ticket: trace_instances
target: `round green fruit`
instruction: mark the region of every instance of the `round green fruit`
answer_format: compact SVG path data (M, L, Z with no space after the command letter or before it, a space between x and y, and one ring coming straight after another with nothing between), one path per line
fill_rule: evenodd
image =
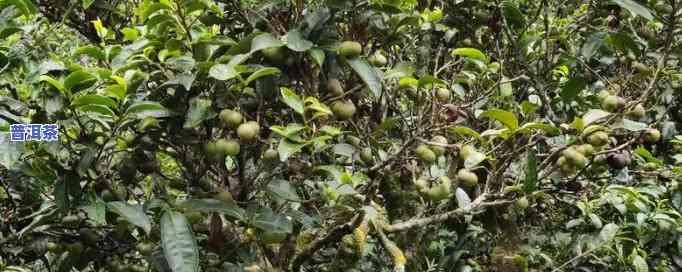
M446 150L446 147L442 145L447 145L448 141L446 137L439 135L436 136L434 136L431 140L431 142L441 144L443 144L441 145L431 145L431 148L434 153L438 156L440 156L444 154Z
M283 63L286 59L285 49L282 47L271 47L269 48L264 49L261 51L268 61L278 64L279 64Z
M414 184L416 189L420 192L425 192L428 188L428 182L424 179L420 179L422 178L414 180Z
M658 129L652 128L650 128L645 131L644 130L643 137L644 141L648 143L654 143L658 142L661 138L661 133Z
M209 142L204 145L204 149L206 153L207 158L208 158L213 161L219 161L224 160L224 155L220 149L217 146L216 142Z
M435 92L436 99L440 102L445 103L449 101L450 100L451 92L449 89L445 88L438 88Z
M75 243L67 244L66 246L66 250L71 254L76 256L81 254L82 253L84 249L84 245L80 242L73 242Z
M346 141L350 144L355 147L360 147L362 140L355 136L350 135L346 136Z
M443 176L439 178L439 179L437 184L426 191L425 195L427 200L434 201L439 201L444 200L450 197L451 193L451 181L447 176Z
M582 167L586 165L587 163L587 159L582 153L578 152L575 148L571 147L569 147L562 152L562 154L566 159L567 162L576 167Z
M371 55L368 59L369 63L373 65L378 67L385 66L387 63L388 62L386 57L382 54L379 52L375 52L375 53Z
M237 111L236 111L229 109L225 109L220 112L219 117L222 122L227 126L232 128L236 128L237 127L242 123L243 119L243 118L242 114Z
M588 136L588 143L595 147L600 147L605 145L609 143L609 135L605 132L601 131L597 131Z
M237 129L237 134L240 139L245 141L249 141L253 140L257 138L260 132L260 126L257 122L253 121L250 121L240 125Z
M644 170L649 171L653 171L657 169L658 169L658 164L657 164L653 162L646 162L642 167Z
M278 244L282 242L286 239L287 235L286 233L282 232L263 231L265 232L260 232L258 236L259 241L260 241L265 244Z
M528 199L525 196L520 198L515 202L515 207L519 210L521 211L526 210L529 206L530 204Z
M233 140L224 139L220 139L215 142L215 149L216 147L218 153L222 155L233 156L235 156L239 154L240 150L240 145L237 141Z
M465 145L463 146L462 146L459 152L459 156L461 160L465 160L472 154L477 150L471 145Z
M46 248L49 252L57 254L63 252L63 248L58 244L54 242L49 242L46 244Z
M61 221L61 223L65 226L69 228L74 228L79 226L80 224L80 219L78 216L74 215L68 215L64 217L63 217Z
M152 243L148 242L141 242L136 245L136 248L142 255L147 256L151 254L153 252L154 246Z
M594 154L595 150L594 146L590 144L583 144L576 147L576 149L577 151L585 156L591 156Z
M477 185L478 183L478 176L474 173L466 169L462 169L458 171L457 176L457 180L462 184L468 187L473 187Z
M332 78L327 81L325 87L328 93L335 97L343 96L345 92L341 83L338 79Z
M279 154L277 150L273 149L267 149L263 154L263 159L266 161L278 161L279 159Z
M91 229L87 228L81 228L79 231L79 236L81 240L88 244L94 244L99 240L99 236L96 232Z
M225 203L231 204L235 202L230 192L229 191L221 190L214 196L214 199L221 201Z
M416 148L415 152L418 158L427 163L432 163L436 161L437 157L435 152L430 149L427 145L420 145Z
M359 155L361 160L366 163L369 164L373 162L373 156L371 148L367 147L362 149Z
M201 222L204 218L202 213L197 211L193 211L191 212L187 212L185 215L187 219L190 224L196 224Z
M603 100L601 105L603 109L609 112L617 112L622 111L625 106L625 100L621 97L613 95L609 95Z
M412 77L404 77L399 79L399 89L403 90L406 89L415 89L418 87L419 81L416 79Z
M361 54L362 52L362 47L360 43L353 41L343 41L339 47L339 55L340 55L347 58L352 58L357 56Z
M627 116L635 120L638 120L646 116L646 111L643 105L641 104L637 104L634 108L627 113Z
M638 72L642 74L647 75L651 73L651 69L646 65L640 62L636 61L632 63L632 68L633 68Z
M607 97L612 96L612 93L606 90L601 90L597 95L600 102L603 102Z
M352 118L356 111L356 108L352 101L348 100L344 100L346 101L337 101L332 104L331 107L335 117L340 120L347 120L351 118Z

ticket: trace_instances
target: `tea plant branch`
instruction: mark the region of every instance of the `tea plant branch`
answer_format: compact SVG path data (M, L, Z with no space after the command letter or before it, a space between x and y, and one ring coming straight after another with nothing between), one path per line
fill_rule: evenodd
M445 221L454 218L470 214L473 214L485 210L485 208L497 206L506 205L513 202L512 200L506 200L486 201L491 195L484 193L475 199L469 206L457 208L457 209L423 218L414 218L407 221L390 225L384 226L383 230L389 233L405 231L411 229Z
M334 244L338 242L346 235L352 233L352 231L360 225L364 219L364 213L362 212L356 216L353 220L345 224L338 226L330 231L326 236L320 239L313 242L299 254L295 256L292 262L291 271L298 272L303 264L314 255L317 251L330 244Z

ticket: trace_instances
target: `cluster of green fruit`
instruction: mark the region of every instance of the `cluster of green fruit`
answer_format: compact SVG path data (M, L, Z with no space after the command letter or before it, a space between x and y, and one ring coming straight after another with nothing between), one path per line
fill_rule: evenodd
M409 76L400 78L398 82L398 89L406 93L408 97L415 101L419 101L420 97L418 87L419 89L419 80L413 77ZM435 100L441 103L446 103L450 101L452 94L451 90L447 88L443 87L439 87L434 90L433 96Z
M446 176L441 176L429 186L429 182L423 178L415 179L414 184L418 192L426 199L430 201L438 201L446 199L450 197L452 190L452 182L450 178ZM420 160L427 164L431 164L436 162L439 156L445 155L446 149L448 145L448 140L443 136L438 135L433 137L429 144L421 144L416 147L415 153ZM457 171L456 180L459 185L471 188L476 186L479 180L478 175L469 169L463 168ZM474 147L470 145L464 145L459 152L459 157L462 161L466 161L469 156L476 152Z
M239 139L244 142L250 142L256 140L260 133L260 124L254 121L243 122L244 119L241 113L237 111L229 109L224 109L219 113L219 118L224 126L231 129L236 129L236 133ZM231 139L219 139L206 143L204 147L208 158L214 161L220 161L224 160L225 156L235 156L239 154L241 149L240 144L237 140Z
M622 97L615 95L610 92L606 90L599 91L598 97L601 104L601 108L606 111L611 112L621 112L625 109L627 101ZM640 103L637 104L625 113L630 118L634 120L640 120L646 116L646 110L644 106Z

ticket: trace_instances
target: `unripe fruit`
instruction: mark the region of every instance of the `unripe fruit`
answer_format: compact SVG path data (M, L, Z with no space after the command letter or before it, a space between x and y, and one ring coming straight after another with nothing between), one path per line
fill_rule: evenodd
M612 95L609 91L605 90L601 90L597 95L600 102L602 102L608 97Z
M611 96L608 96L603 100L601 105L603 109L609 112L620 112L625 106L625 100L621 97L613 95L609 95Z
M590 144L583 144L576 147L576 150L585 156L591 156L594 154L595 150L594 146L593 146Z
M404 89L415 89L418 87L419 81L416 79L412 77L404 77L399 80L399 89L403 90Z
M238 142L234 140L222 139L218 139L215 144L217 149L218 149L221 154L229 156L235 156L239 154L240 150L240 146Z
M279 64L283 63L286 59L285 49L282 47L272 47L264 49L261 52L269 61L274 63Z
M424 191L428 189L428 183L426 180L419 178L421 179L414 180L414 184L416 189L420 192L426 192Z
M359 148L361 144L362 140L355 136L350 135L346 136L346 141L353 146Z
M562 155L566 158L567 162L577 167L582 167L586 165L587 164L587 160L584 155L577 151L576 149L572 148L566 148L562 153Z
M209 142L204 145L204 150L206 153L207 158L213 161L219 161L224 160L224 155L220 149L217 146L215 142Z
M277 151L273 149L269 149L265 151L263 155L263 159L266 161L275 161L279 160L279 155Z
M190 224L196 224L202 221L203 220L203 216L201 212L195 211L191 211L193 212L188 212L184 215L186 216L187 220Z
M459 156L461 160L466 160L472 153L476 152L476 150L473 146L469 145L465 145L463 146L462 146L459 152Z
M638 120L646 116L646 111L643 105L641 104L637 104L634 108L627 113L627 116L635 120Z
M622 169L631 164L631 159L629 153L624 152L626 153L616 153L612 154L607 158L607 162L609 166L615 169Z
M643 138L645 142L650 143L654 143L658 142L661 138L661 134L659 130L654 128L648 128L643 134Z
M658 165L656 163L652 162L647 162L642 166L644 170L649 171L653 171L657 169L658 167Z
M365 148L363 148L360 153L360 159L364 162L368 164L372 163L373 161L373 157L371 148L367 147Z
M68 244L66 246L67 252L68 250L71 255L77 256L81 254L84 248L83 244L79 242L74 242L76 243Z
M347 120L351 118L355 113L356 112L356 108L352 101L348 100L344 101L337 101L332 104L331 108L336 118L340 120Z
M222 122L227 126L231 128L235 128L241 124L243 120L243 116L238 112L233 110L227 109L225 109L220 112L219 117Z
M592 134L588 137L588 141L592 146L599 147L606 145L609 141L609 135L605 132L601 131L597 131Z
M141 242L136 245L137 250L144 256L147 256L151 254L154 248L154 246L152 243L146 242Z
M466 169L462 169L458 171L457 176L457 180L462 184L468 187L473 187L477 185L478 183L478 178L476 174Z
M387 64L387 59L384 55L379 52L375 52L375 53L371 55L368 59L368 60L371 65L379 67L384 66Z
M427 190L425 195L428 200L433 201L440 201L449 198L451 191L451 181L447 176L443 176L438 179L438 184L434 186Z
M262 243L267 244L277 244L282 242L286 239L287 235L287 234L283 232L278 232L266 231L264 232L260 232L258 236L258 238Z
M250 121L240 125L237 129L237 134L240 139L246 141L250 141L256 139L260 133L260 126L257 122L253 121Z
M520 211L522 211L528 208L530 204L526 196L519 198L515 203L515 207Z
M79 231L79 236L81 240L88 244L95 244L99 239L99 235L94 231L88 228L81 228Z
M327 91L328 92L335 97L341 96L345 94L343 87L341 83L338 79L332 78L327 81L325 87Z
M643 63L636 61L632 63L632 68L633 68L638 72L642 74L647 75L651 73L651 69Z
M437 157L435 153L427 146L422 144L423 145L419 145L416 149L415 152L420 159L426 163L432 163L436 161Z
M61 253L63 251L62 247L58 244L53 242L49 242L46 244L46 248L49 252L57 254L57 253Z
M339 47L339 55L344 56L342 57L352 58L357 56L362 53L362 47L360 43L353 41L343 41Z
M230 192L229 191L221 190L214 196L214 199L230 204L234 203L234 200Z
M450 100L451 92L449 89L445 88L438 88L435 92L436 99L440 102L445 103L449 101Z
M444 154L446 149L444 146L438 145L431 145L431 150L438 156L440 156ZM439 135L432 137L431 143L432 142L447 145L448 141L446 137Z
M79 226L80 222L80 218L78 216L74 215L69 215L62 218L61 223L65 226L69 228L73 228Z

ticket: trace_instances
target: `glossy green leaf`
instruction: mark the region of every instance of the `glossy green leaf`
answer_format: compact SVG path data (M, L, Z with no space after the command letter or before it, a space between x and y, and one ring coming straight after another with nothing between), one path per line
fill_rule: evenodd
M295 188L286 180L278 179L280 180L275 180L271 182L267 185L268 191L272 194L283 199L296 202L300 201L300 199L296 192Z
M240 207L233 203L227 203L219 200L213 199L189 199L179 203L178 206L184 209L203 212L208 213L214 212L221 213L231 218L239 220L243 220L245 216L245 211Z
M638 15L646 19L651 20L654 18L651 12L647 7L642 5L639 3L632 0L612 0L612 2L628 10L634 14Z
M265 67L259 69L253 73L244 81L244 85L248 85L252 82L262 77L279 74L282 72L277 68L273 67Z
M501 123L511 130L515 130L519 127L518 120L512 112L496 109L491 109L481 113L479 117L485 117L493 119Z
M161 238L161 244L167 262L170 268L174 272L200 272L198 246L188 221L185 216L181 213L173 211L166 211L161 218L160 226Z
M449 128L450 133L462 136L467 136L472 137L477 139L482 138L480 134L474 130L468 127L460 126L457 126Z
M219 80L228 80L233 78L237 76L238 72L233 68L235 67L225 64L217 64L213 66L212 66L209 71L209 76Z
M63 83L51 77L46 75L43 75L39 77L39 81L44 82L46 82L63 94L66 94L66 89L63 84Z
M382 92L382 85L381 80L378 75L374 67L370 65L364 60L360 58L347 59L348 63L351 67L365 83L368 87L371 92L375 97L379 97Z
M162 105L157 102L147 101L142 101L134 104L129 107L126 112L127 116L128 114L141 119L147 117L153 117L158 118L171 116L172 115L170 111Z
M282 214L276 214L269 208L265 208L260 210L258 214L254 220L253 225L257 228L267 232L284 233L291 233L293 229L293 225L291 221Z
M288 32L286 37L287 41L287 44L286 44L288 48L294 51L301 52L307 51L313 47L313 43L309 40L305 39L300 31L296 29L293 29Z
M290 141L285 138L282 138L279 143L278 147L278 151L279 155L281 161L286 161L289 157L298 152L307 144L301 143L295 143Z
M318 48L316 48L308 50L308 53L315 62L317 63L318 67L322 67L324 63L325 58L325 54L324 51Z
M183 128L193 128L200 124L202 121L213 118L217 115L211 108L212 102L211 100L200 98L194 98L190 99L189 107L184 124L183 123Z
M280 89L283 102L286 104L296 112L299 114L303 115L305 110L303 100L295 93L290 89L285 87L281 87L281 89Z
M76 98L74 100L71 104L72 106L95 105L100 105L105 106L112 109L116 109L119 105L112 99L104 96L93 94L88 95L83 95Z
M117 214L132 224L141 228L147 233L149 234L151 230L151 223L148 217L143 210L142 206L138 205L132 205L125 202L119 201L105 203L107 204L107 209Z
M86 85L90 85L96 81L96 77L94 75L84 71L80 70L72 73L67 76L64 80L64 87L65 89L73 91L74 87L79 86Z
M284 45L279 39L275 38L272 34L268 33L263 33L253 38L251 45L251 51L252 53L263 49L275 47L280 47Z
M477 49L473 48L456 48L458 49L454 49L451 53L452 56L459 56L477 60L487 63L488 62L488 58L487 57L484 53Z
M593 123L611 115L610 113L599 109L589 109L587 113L586 112L582 118L583 124L583 126L587 126Z

